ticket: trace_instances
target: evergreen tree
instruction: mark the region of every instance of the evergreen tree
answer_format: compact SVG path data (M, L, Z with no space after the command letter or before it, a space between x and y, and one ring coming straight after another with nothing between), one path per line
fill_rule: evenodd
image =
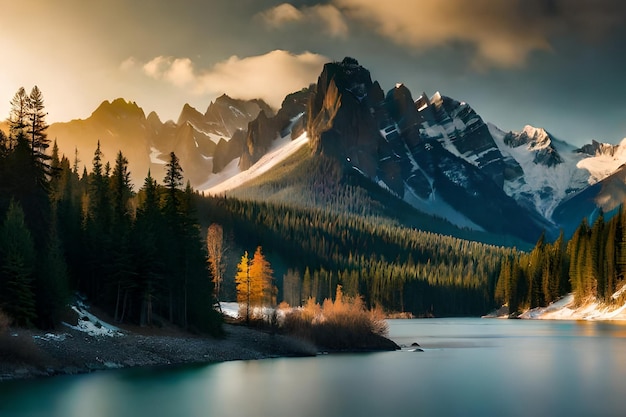
M0 235L0 307L14 320L17 325L26 326L31 326L36 316L35 297L33 290L34 267L36 257L35 246L29 230L25 222L24 214L19 204L12 200L7 211Z
M9 134L10 142L9 149L13 148L17 141L17 137L21 134L25 134L25 129L27 125L28 117L29 98L24 88L25 87L20 87L14 96L10 103L11 108L8 120L9 124Z
M66 261L62 247L62 243L58 235L57 228L54 220L50 238L43 258L41 271L37 276L35 289L37 305L38 326L45 328L53 328L61 319L69 298L68 271Z
M164 180L164 184L167 190L165 200L165 211L167 216L171 217L175 217L179 207L178 196L179 190L183 183L183 171L180 165L179 160L175 153L171 152L169 161L166 165L166 174Z
M139 193L139 201L136 219L133 230L133 241L135 268L135 276L137 280L137 285L139 304L139 321L141 325L152 325L154 313L158 311L158 301L163 293L163 279L165 272L164 258L168 249L164 246L165 240L162 215L159 204L158 186L149 171L142 188Z
M28 98L27 104L28 130L28 134L32 151L38 161L43 162L49 158L45 153L49 145L46 132L48 126L45 121L45 116L43 95L38 87L34 86Z

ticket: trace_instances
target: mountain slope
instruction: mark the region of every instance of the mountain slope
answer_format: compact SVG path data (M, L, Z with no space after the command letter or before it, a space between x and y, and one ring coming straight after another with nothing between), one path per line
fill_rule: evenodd
M309 134L314 152L346 163L364 176L386 188L415 207L432 213L439 207L451 207L447 218L461 226L505 234L512 234L531 241L549 224L536 214L520 206L502 190L505 164L486 126L468 106L437 95L430 100L415 104L407 88L399 84L385 96L377 82L372 82L369 72L350 57L342 61L326 64L318 80L317 90L310 113Z

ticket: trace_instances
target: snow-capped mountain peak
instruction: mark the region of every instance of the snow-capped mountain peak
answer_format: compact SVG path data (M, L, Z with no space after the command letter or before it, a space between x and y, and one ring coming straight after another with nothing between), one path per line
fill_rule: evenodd
M542 128L537 128L530 125L526 125L522 131L522 135L528 137L528 150L534 150L543 149L549 147L552 142L550 137L548 133Z
M578 162L577 167L589 171L589 184L594 184L606 178L616 171L620 166L626 163L626 137L617 145L612 145L604 143L600 143L595 141L576 150L576 152L585 158Z

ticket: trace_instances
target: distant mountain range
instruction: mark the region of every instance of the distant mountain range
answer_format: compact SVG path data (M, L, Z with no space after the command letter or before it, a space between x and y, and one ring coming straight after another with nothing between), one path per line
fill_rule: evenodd
M460 228L516 237L532 243L544 229L552 237L562 228L569 234L584 216L592 216L600 209L609 212L622 203L626 194L626 140L617 145L593 142L578 149L541 128L527 126L520 132L504 131L482 119L468 104L437 93L429 97L424 92L415 98L405 85L398 84L386 93L365 68L352 58L325 64L317 83L287 96L277 113L261 100L237 100L224 95L212 102L204 114L185 104L177 121L162 122L154 112L146 116L137 104L121 99L103 102L88 119L52 124L48 130L49 139L56 139L62 152L72 157L77 147L82 164L89 168L98 139L107 160L113 161L118 150L122 150L129 160L134 182L138 188L150 168L154 178L162 178L168 153L174 151L179 157L186 177L196 189L217 193L235 193L244 188L257 198L288 198L274 189L272 196L257 192L264 182L283 176L293 183L307 172L297 168L299 161L321 158L333 160L344 169L365 179L386 193L386 201L401 200L418 213L443 219ZM288 164L292 168L276 171L279 164ZM315 186L296 192L315 193Z

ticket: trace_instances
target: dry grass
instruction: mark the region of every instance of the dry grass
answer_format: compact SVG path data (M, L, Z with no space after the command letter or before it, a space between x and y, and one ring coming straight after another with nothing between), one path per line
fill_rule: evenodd
M24 331L16 332L10 331L11 320L8 315L0 310L0 363L16 363L38 367L43 366L45 360L44 356L39 348L34 342L32 337L29 331Z
M333 350L361 350L378 349L385 345L388 329L383 313L379 310L367 311L361 298L344 297L339 286L334 301L326 299L321 307L310 298L304 308L292 310L286 314L281 327L285 332L308 340L320 347Z

